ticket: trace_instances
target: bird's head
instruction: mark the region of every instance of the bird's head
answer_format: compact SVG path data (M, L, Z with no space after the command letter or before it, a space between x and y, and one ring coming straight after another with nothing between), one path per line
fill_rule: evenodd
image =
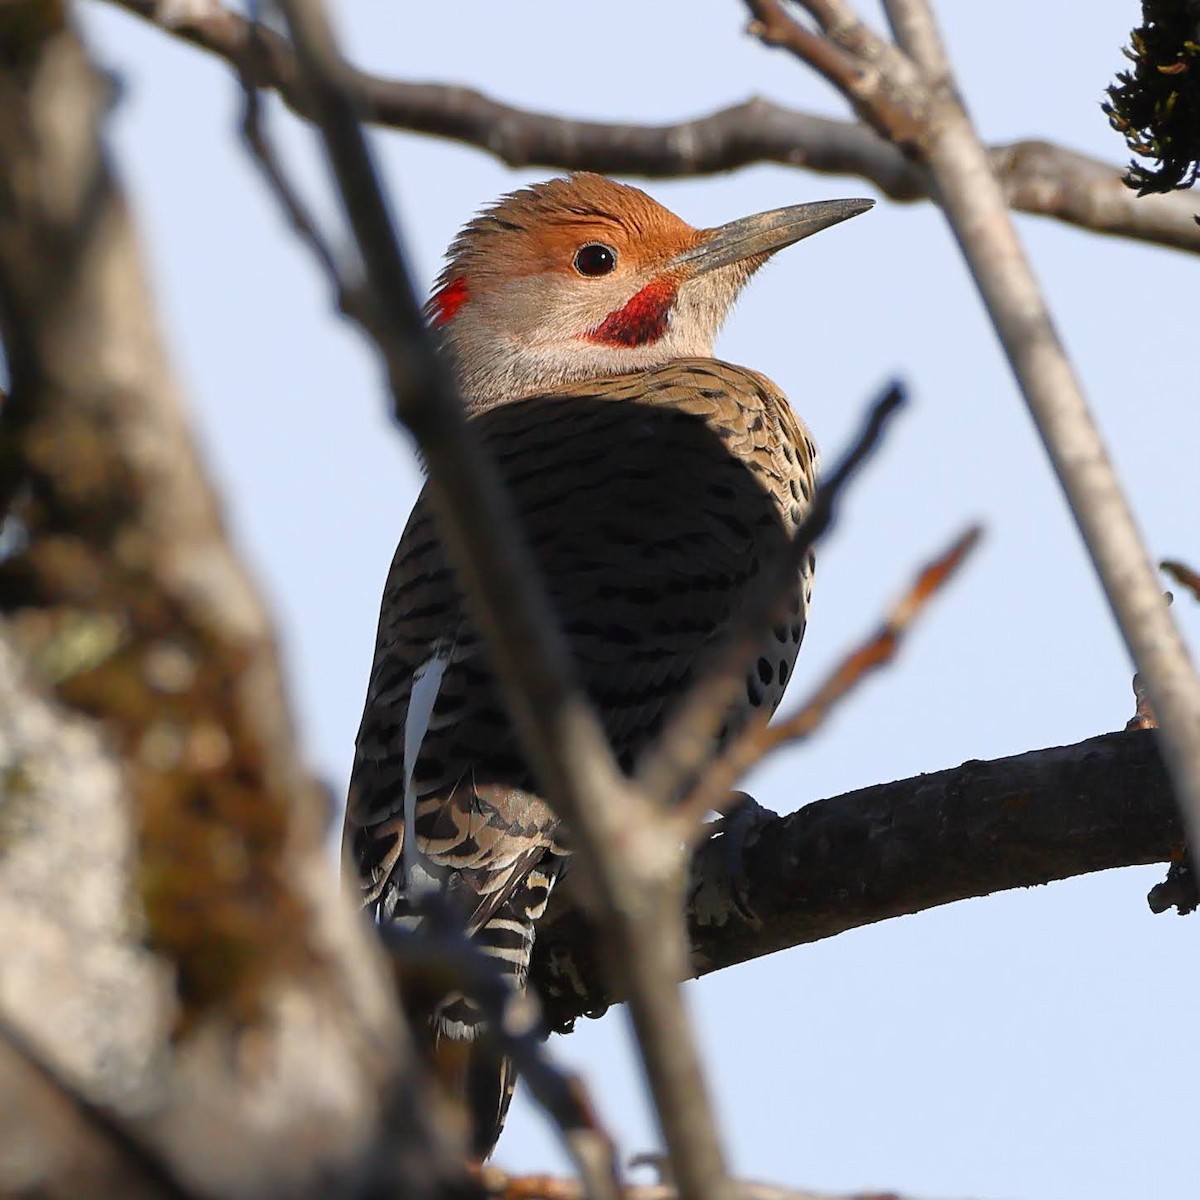
M695 229L638 189L597 175L581 173L540 183L507 195L470 222L455 240L426 312L455 368L463 395L474 412L577 379L597 378L652 367L680 357L712 355L714 338L744 283L775 251L870 208L873 201L853 199L811 203L765 212L710 229Z

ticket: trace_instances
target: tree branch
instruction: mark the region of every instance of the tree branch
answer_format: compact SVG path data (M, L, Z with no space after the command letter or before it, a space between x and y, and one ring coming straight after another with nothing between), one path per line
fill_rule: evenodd
M470 88L436 83L412 83L355 72L351 76L364 118L387 127L454 140L491 154L510 167L538 166L670 179L724 172L763 162L775 162L825 174L852 175L868 181L892 201L911 202L930 198L924 172L866 124L805 114L756 97L693 119L662 125L623 124L570 119L509 106ZM1095 232L1200 253L1200 229L1194 220L1195 201L1179 192L1139 199L1123 185L1121 168L1042 140L1026 140L992 147L987 153L1010 206ZM250 28L243 17L214 3L206 11L168 24L162 19L163 0L109 0L116 5L237 66L246 59ZM258 85L274 89L300 115L308 113L298 84L294 54L287 40L264 30L264 53L252 71Z
M891 44L864 25L846 0L798 0L830 42L858 59L859 72L839 84L862 118L903 147L926 171L986 306L1089 553L1121 633L1152 703L1193 846L1200 844L1200 680L1169 610L1130 508L1010 216L1007 203L958 93L952 69L927 0L883 0L897 43ZM820 71L809 50L810 32L784 10L781 0L745 0L763 30L770 21L770 44L786 46ZM805 32L803 40L788 39L791 25Z
M0 75L0 176L25 183L0 192L0 329L11 370L11 392L0 427L0 502L24 532L19 551L0 562L0 606L14 616L27 656L42 668L66 704L103 721L130 769L141 811L150 939L176 962L187 1005L249 1002L260 967L305 956L298 901L282 874L280 861L293 819L318 845L323 802L297 748L270 621L253 582L230 544L215 494L204 473L161 342L128 211L98 139L106 89L66 27L23 47L25 61ZM211 938L228 937L225 951L267 932L257 922L270 912L286 922L265 938L257 967L216 978ZM246 830L254 822L247 879L232 880L213 862L212 825ZM226 928L185 928L175 907L192 884L228 905ZM78 139L65 136L59 118L80 131ZM45 7L24 0L13 9Z
M1152 730L1111 733L1078 744L963 766L821 800L758 827L744 849L744 869L733 878L721 836L702 845L693 861L688 910L693 977L884 920L999 891L1023 888L1107 869L1169 861L1181 855L1184 836ZM617 998L603 983L595 958L594 935L578 909L560 909L538 934L532 974L553 1029L565 1029L582 1015L597 1015Z
M940 204L975 280L1081 533L1121 633L1156 714L1165 754L1194 851L1200 846L1200 678L1164 598L1160 582L1084 394L1012 222L980 141L957 92L950 62L927 0L884 0L899 46L919 73L927 114L918 150L933 179Z

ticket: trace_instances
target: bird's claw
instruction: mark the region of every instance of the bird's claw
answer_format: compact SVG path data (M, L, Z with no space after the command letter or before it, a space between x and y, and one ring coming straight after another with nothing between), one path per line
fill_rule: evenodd
M744 918L752 921L758 919L748 901L748 877L745 861L745 852L751 837L769 823L780 819L777 813L761 805L749 794L738 792L734 796L725 815L710 825L710 837L720 836L722 840L722 854L726 875L730 882L730 893L735 905Z

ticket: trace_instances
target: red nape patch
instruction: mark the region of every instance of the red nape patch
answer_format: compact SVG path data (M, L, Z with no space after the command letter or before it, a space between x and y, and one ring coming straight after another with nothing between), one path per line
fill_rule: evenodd
M452 280L436 292L429 301L431 323L436 327L441 327L451 320L469 297L466 279L460 276Z
M649 284L628 301L622 308L612 313L595 329L584 335L588 341L616 346L631 347L652 343L662 337L667 329L669 312L677 293L673 283L661 279Z

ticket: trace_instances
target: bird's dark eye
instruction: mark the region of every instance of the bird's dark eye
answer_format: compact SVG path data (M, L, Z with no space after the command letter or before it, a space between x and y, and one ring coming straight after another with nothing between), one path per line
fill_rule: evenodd
M595 277L606 275L615 269L617 258L616 251L607 245L596 243L589 243L578 249L574 259L574 267L582 276Z

